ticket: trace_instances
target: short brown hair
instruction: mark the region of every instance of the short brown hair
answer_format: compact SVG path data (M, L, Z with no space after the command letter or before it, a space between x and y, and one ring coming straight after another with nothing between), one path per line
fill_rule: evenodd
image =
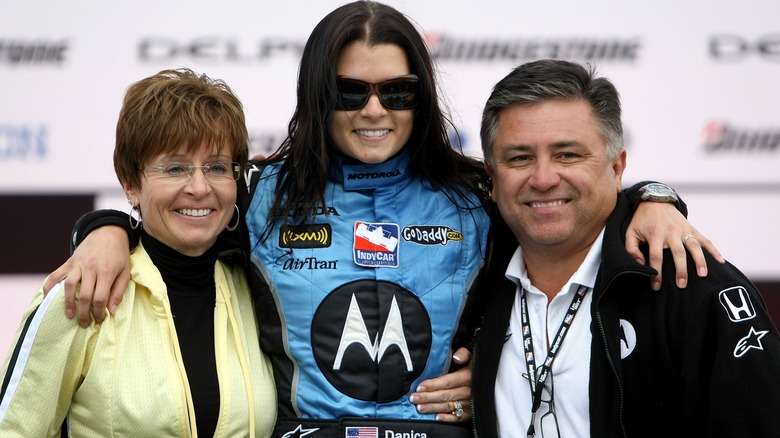
M141 166L151 157L161 154L173 153L184 147L186 151L196 150L204 141L215 146L220 153L226 144L233 148L230 152L232 159L243 167L248 159L248 135L243 107L239 99L224 81L212 79L205 75L199 75L189 69L184 68L173 70L165 70L134 83L127 89L117 123L114 162L115 171L121 183L132 188L140 187Z

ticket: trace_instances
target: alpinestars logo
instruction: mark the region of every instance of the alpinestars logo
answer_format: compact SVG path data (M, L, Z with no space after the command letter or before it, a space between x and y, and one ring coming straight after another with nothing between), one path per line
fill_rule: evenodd
M769 331L767 330L756 330L752 325L749 332L746 336L739 340L734 350L734 357L739 358L745 355L749 351L753 349L758 350L763 350L763 346L761 340Z
M303 429L302 425L298 425L296 429L286 432L281 438L300 438L314 433L319 431L319 428L315 428Z
M313 318L311 330L312 347L316 362L322 374L334 388L355 399L380 403L390 402L404 396L409 390L413 381L422 373L430 353L432 338L431 324L427 311L417 296L399 285L385 281L359 280L341 286L330 293L320 304Z

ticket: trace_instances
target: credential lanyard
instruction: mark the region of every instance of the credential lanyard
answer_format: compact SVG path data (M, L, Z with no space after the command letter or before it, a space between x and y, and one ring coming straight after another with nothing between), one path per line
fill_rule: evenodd
M522 287L521 304L521 321L523 337L523 342L528 378L532 396L531 422L528 431L528 437L534 437L534 425L536 413L541 403L542 390L547 377L551 370L552 364L558 352L589 287L580 284L558 330L553 342L550 346L545 361L540 367L540 373L536 379L536 365L534 355L534 350L531 333L531 329L526 296L528 292Z

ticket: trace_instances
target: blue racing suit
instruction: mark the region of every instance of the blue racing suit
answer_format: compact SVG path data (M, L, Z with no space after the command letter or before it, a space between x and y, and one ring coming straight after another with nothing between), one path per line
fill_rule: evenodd
M403 152L381 164L356 163L332 154L329 180L325 189L326 204L300 226L286 229L279 219L269 224L267 218L280 216L270 210L277 180L278 164L262 168L251 164L245 175L246 191L240 188L251 256L250 281L255 298L262 348L271 359L279 398L279 419L338 419L346 417L369 417L423 421L434 417L418 413L408 397L421 381L450 372L450 358L455 348L466 346L471 332L466 326L471 291L484 260L490 220L476 196L466 199L433 187L408 169L408 152Z

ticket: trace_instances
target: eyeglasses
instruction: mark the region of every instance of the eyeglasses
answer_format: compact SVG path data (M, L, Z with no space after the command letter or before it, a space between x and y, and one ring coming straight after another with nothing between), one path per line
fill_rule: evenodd
M201 169L206 179L211 182L219 182L234 181L238 179L240 174L240 165L235 162L214 162L205 164L201 166L196 166L190 163L178 163L177 162L160 164L155 166L139 166L140 170L157 172L163 180L174 182L187 182L191 179L195 169Z
M363 108L367 103L371 94L376 94L383 107L390 110L404 110L414 108L418 103L417 95L418 89L418 76L410 74L393 78L377 83L371 83L356 79L343 76L337 76L338 96L338 109L348 111Z
M549 373L542 391L541 402L548 404L548 411L542 415L540 422L540 427L542 434L542 438L561 438L557 417L555 410L553 389L553 373Z
M541 402L547 404L547 411L540 417L540 426L542 438L560 438L561 434L560 433L559 425L555 411L554 396L553 374L551 371L545 381L542 391L541 398ZM531 416L531 422L535 421L536 414ZM523 377L528 378L528 374L523 372Z

